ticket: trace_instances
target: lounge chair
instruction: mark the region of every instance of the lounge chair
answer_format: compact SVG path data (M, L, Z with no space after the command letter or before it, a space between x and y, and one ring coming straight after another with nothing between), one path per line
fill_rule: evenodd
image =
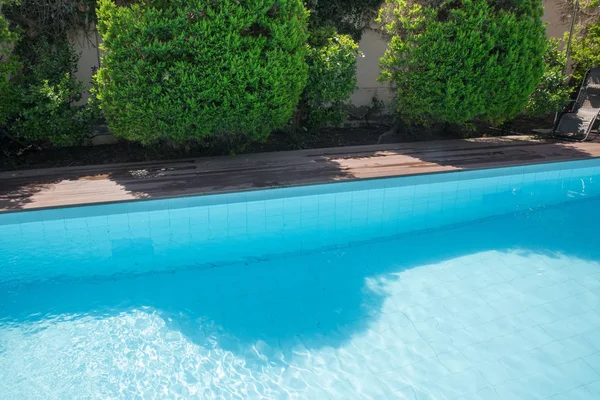
M585 76L576 100L572 100L557 116L554 126L551 133L558 137L569 138L584 141L588 139L600 111L600 67L588 70Z

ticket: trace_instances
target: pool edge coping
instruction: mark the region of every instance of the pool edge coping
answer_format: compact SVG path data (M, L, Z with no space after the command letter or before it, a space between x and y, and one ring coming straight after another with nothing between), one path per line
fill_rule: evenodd
M341 178L335 181L327 180L315 182L293 184L281 184L262 187L241 188L229 190L221 190L173 195L117 200L50 206L46 206L23 209L12 209L4 210L0 209L0 216L11 214L22 214L40 211L47 211L99 206L124 205L145 202L176 200L197 197L203 197L223 195L229 195L238 193L242 194L249 193L282 189L308 188L325 185L333 185L356 182L364 182L404 178L430 176L435 176L478 171L485 171L514 168L520 168L530 166L538 166L550 164L562 164L576 162L598 160L600 156L589 156L589 157L555 160L547 160L536 162L530 162L502 165L496 165L471 168L467 167L465 168L449 170L385 176L367 177L363 178L357 177ZM172 161L176 162L184 162L191 159L182 159ZM275 196L278 198L284 198L289 196ZM184 205L174 208L181 208L186 206ZM119 164L108 164L107 166L114 165ZM131 163L125 163L127 166Z

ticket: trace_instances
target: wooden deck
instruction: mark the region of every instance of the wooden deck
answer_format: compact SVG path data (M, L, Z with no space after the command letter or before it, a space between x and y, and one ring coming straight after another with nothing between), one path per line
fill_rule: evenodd
M0 211L119 201L146 198L155 198L245 190L257 188L278 187L345 180L418 174L452 170L485 168L600 157L600 142L580 143L541 141L528 136L409 143L324 149L165 161L4 172L0 173Z

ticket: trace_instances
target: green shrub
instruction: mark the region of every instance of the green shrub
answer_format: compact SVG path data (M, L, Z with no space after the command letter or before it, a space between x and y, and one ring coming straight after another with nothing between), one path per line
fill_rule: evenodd
M285 126L292 116L307 79L306 48L308 14L299 0L218 0L166 1L152 0L127 7L118 6L110 0L100 0L97 12L99 29L104 43L102 65L97 74L97 96L110 129L118 136L144 143L165 139L177 143L208 138L243 134L254 140L263 140L275 129Z
M11 84L17 93L14 101L16 112L9 116L8 131L17 137L27 141L48 142L58 146L68 146L80 144L90 131L90 115L87 105L77 106L73 104L81 98L81 94L84 89L82 83L75 79L75 75L78 56L65 40L52 44L44 37L32 38L24 38L15 46L15 51L22 63L21 68L11 79Z
M545 71L540 83L531 96L525 112L531 116L541 116L557 112L568 102L571 90L567 84L568 79L565 74L566 58L565 50L559 50L559 41L555 39L549 39L546 54L544 57L545 67Z
M330 124L333 125L342 123L347 113L346 108L346 102L356 89L356 70L357 58L360 54L357 44L347 35L339 35L331 30L320 30L311 36L307 60L309 70L307 83L303 93L301 107L305 109L308 128L315 128Z
M83 84L75 79L78 56L74 51L67 38L67 30L82 26L74 21L82 4L67 4L62 1L48 2L0 0L4 17L0 15L0 129L14 138L24 141L32 141L62 146L78 144L86 137L90 129L90 113L87 105L79 106L73 104L81 98ZM19 32L18 37L13 31Z
M23 30L24 36L31 37L65 38L67 34L76 30L84 29L85 30L89 28L89 24L95 20L95 8L96 0L0 0L0 5L6 18Z
M572 79L578 87L581 83L587 70L591 68L600 66L600 19L584 27L579 26L572 40L571 49L571 57L573 70L572 75ZM568 40L568 34L565 34L565 40Z
M17 35L10 31L6 19L0 13L0 128L4 126L10 116L15 114L18 110L18 93L15 87L9 80L19 68L19 64L17 59L13 54L14 47L18 38Z
M543 12L540 0L517 0L494 3L486 0L443 1L434 7L430 5L410 4L403 0L388 0L388 7L383 8L380 17L386 31L392 35L389 47L381 61L383 71L382 80L390 82L397 90L397 111L401 119L410 123L429 123L438 122L462 124L475 119L487 120L498 123L515 116L524 109L532 92L538 84L544 71L543 57L546 49L545 31L541 17Z
M310 11L310 24L313 31L322 28L334 27L339 33L351 35L354 40L360 40L363 32L369 25L377 15L380 7L384 0L307 0L306 3Z

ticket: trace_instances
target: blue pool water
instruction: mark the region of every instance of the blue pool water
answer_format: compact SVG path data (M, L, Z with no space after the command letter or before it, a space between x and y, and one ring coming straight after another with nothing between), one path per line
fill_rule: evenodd
M378 180L210 196L4 214L0 214L0 399L168 398L237 399L600 399L600 160Z

